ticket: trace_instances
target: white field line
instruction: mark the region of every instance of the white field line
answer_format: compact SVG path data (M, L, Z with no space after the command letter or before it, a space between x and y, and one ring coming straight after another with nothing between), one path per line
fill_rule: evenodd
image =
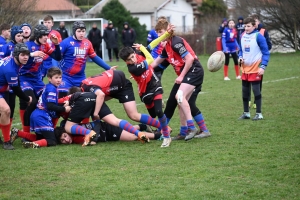
M300 77L296 76L295 77L291 77L287 78L274 80L270 81L263 81L263 84L271 83L276 82L285 81L293 79L296 79ZM17 123L12 124L12 126L18 126L22 124L19 122ZM137 106L144 105L143 103L138 103L140 104L136 104ZM206 92L201 92L198 94L204 94L208 92ZM164 99L164 101L166 101L169 99Z

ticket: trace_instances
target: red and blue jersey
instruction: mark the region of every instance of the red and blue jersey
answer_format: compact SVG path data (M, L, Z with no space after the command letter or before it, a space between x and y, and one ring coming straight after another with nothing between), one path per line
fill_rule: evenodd
M58 92L57 87L50 83L48 83L45 87L38 101L37 107L40 109L44 110L48 113L51 118L57 118L57 114L55 111L47 109L47 104L48 102L52 103L56 103L54 104L58 105Z
M18 86L18 73L20 66L16 64L13 57L7 57L1 60L0 61L0 93L4 93L4 92L8 91L8 86L9 86L13 87Z
M11 56L14 49L15 44L11 41L10 42L2 46L2 48L0 48L0 58L4 58L8 56Z
M84 77L85 79L85 69L86 65L87 57L94 58L96 55L91 43L88 39L78 40L74 39L72 35L62 41L60 44L62 56L62 59L60 63L60 66L63 72L63 75L69 77L76 78L80 78Z
M3 38L0 34L0 48L7 43L5 38Z
M41 73L40 67L44 59L40 57L29 57L28 63L21 67L21 68L19 72L19 75L30 75L34 77L40 77L40 71ZM30 52L41 51L49 55L55 50L55 49L51 47L48 43L40 45L39 45L32 41L28 41L30 42L26 42L26 44Z
M237 30L235 28L231 29L229 28L225 28L222 34L222 42L223 52L230 52L230 53L234 52L238 49L237 36Z

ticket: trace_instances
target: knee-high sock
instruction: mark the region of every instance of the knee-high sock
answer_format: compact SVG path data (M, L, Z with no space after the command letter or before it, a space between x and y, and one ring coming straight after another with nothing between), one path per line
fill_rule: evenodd
M2 124L1 126L3 138L4 140L4 142L9 142L10 140L10 132L11 124L10 123L6 125L4 125Z
M161 128L161 125L159 121L153 118L146 114L141 114L141 117L140 122L146 124L157 128Z
M137 136L138 136L139 130L138 130L131 125L130 123L125 120L121 120L119 124L119 126L120 128L125 130L131 133L136 135Z
M186 136L188 131L188 127L186 126L181 126L180 129L180 135L182 136Z
M170 137L170 133L168 129L167 120L165 115L164 114L162 118L159 118L159 121L161 125L162 129L162 133L164 137L164 138L168 138Z
M200 129L204 132L207 132L208 131L205 123L204 118L202 114L202 113L199 114L194 117L194 119L198 125Z
M79 125L73 125L71 128L71 134L78 135L87 135L92 131L90 130L85 128Z
M41 147L47 147L47 140L46 139L43 139L39 140L33 142L37 144Z
M196 129L194 125L193 120L187 120L187 125L190 130L192 130Z
M28 132L26 132L19 130L18 133L18 137L24 138L25 139L29 141L35 141L36 139L36 135L34 134L32 134Z
M228 65L224 65L224 77L228 77Z
M240 75L239 66L237 65L235 65L235 70L236 76L239 76Z

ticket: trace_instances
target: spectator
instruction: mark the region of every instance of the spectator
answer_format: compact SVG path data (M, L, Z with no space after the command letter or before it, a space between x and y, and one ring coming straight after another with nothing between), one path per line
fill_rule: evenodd
M68 31L66 30L65 26L65 22L63 21L61 21L59 27L56 29L60 34L62 38L62 40L68 37L69 37Z
M133 43L135 42L136 36L135 30L132 28L130 28L128 22L124 22L123 27L124 28L122 32L122 43L124 46L125 47L132 47Z
M117 61L119 61L118 52L119 54L118 45L118 34L117 30L113 27L113 22L111 21L109 21L108 25L104 31L103 39L105 40L106 46L106 47L108 51L109 60L112 61L112 54L111 50L113 50Z
M243 18L241 15L238 19L238 23L237 23L235 28L237 29L237 39L239 46L240 44L240 39L241 35L245 30L245 26L243 22Z
M92 44L93 47L97 55L101 58L102 58L102 53L100 52L100 48L102 41L101 31L97 28L97 24L95 23L93 23L92 28L89 32L88 34L88 38Z
M221 33L222 34L225 28L228 27L228 23L226 18L223 18L222 23L219 28L219 33Z

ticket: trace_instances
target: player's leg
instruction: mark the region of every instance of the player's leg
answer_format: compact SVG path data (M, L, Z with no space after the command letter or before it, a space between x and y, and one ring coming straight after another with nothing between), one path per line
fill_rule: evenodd
M249 103L249 97L250 89L249 91L250 83L250 82L246 80L242 80L242 94L243 108L244 110L243 114L238 118L241 119L250 119L249 105L248 101Z
M1 94L0 96L0 125L2 130L3 140L4 138L3 148L6 150L13 150L14 148L11 143L10 140L10 125L11 127L10 120L10 110L9 106Z
M230 80L228 76L228 72L229 58L229 53L223 53L225 54L225 58L224 71L224 80Z
M110 63L112 60L112 49L110 48L106 49L108 50L108 55Z
M237 54L238 53L235 52L231 53L232 59L233 57L235 71L236 75L236 79L240 80L241 79L239 66L238 65L238 59Z
M255 120L259 120L263 119L263 116L261 111L262 101L262 97L260 89L261 88L260 85L260 81L253 81L255 82L250 82L252 83L252 87L254 95L256 106L256 114L254 118L252 119Z

